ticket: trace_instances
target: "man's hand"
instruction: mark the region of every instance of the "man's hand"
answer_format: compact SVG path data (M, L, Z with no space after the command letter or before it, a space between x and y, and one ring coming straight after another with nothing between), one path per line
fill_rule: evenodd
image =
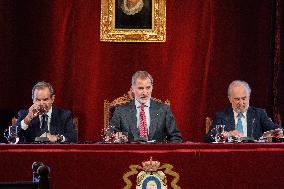
M128 136L122 132L117 132L115 135L116 140L118 140L118 141L123 143L128 142Z
M37 112L38 104L36 103L34 103L29 109L28 113L24 119L24 123L27 125L29 125L29 124L32 120L33 118L37 116L38 110Z
M47 111L45 107L41 105L37 102L35 102L29 109L29 111L27 115L24 119L25 124L29 125L29 124L33 118L40 114L46 113Z
M226 138L231 137L236 137L237 138L244 137L244 134L237 130L232 130L234 131L224 132L224 135Z
M263 133L263 137L266 138L270 137L281 138L283 137L283 130L279 128L278 129L267 131Z
M29 109L29 114L32 113L34 117L40 114L43 114L47 112L47 111L46 107L38 102L35 102Z
M105 136L105 139L103 139L107 142L124 143L128 142L128 135L126 133L120 132L115 132L117 133L112 133L109 135Z
M47 137L48 138L50 142L57 142L59 139L58 135L53 135L49 133L44 133L39 137Z
M279 128L280 129L275 129L273 132L273 137L280 138L284 137L283 136L283 130Z
M282 138L283 136L283 130L281 129L274 129L272 132L272 137L278 138Z

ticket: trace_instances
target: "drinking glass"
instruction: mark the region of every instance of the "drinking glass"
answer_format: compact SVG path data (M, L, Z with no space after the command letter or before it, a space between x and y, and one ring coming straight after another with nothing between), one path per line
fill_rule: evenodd
M215 138L214 138L216 143L225 143L226 137L224 135L224 131L225 125L216 125L216 133Z
M9 125L8 130L5 131L4 135L7 140L10 144L15 144L19 142L18 132L17 130L17 126L10 126Z
M107 143L113 143L115 139L115 137L114 126L110 125L108 127L103 129L102 132L102 136L101 134L102 138L102 142Z

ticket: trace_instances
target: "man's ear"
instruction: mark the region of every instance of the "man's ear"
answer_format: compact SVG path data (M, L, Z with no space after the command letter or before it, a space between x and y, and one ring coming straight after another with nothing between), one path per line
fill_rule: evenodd
M55 95L52 95L51 100L52 98L52 103L53 103L55 99Z
M129 97L132 98L133 98L134 95L131 87L130 88L128 92L127 92Z
M231 97L229 95L228 98L231 104Z
M130 90L133 94L134 91L134 87L135 86L131 85Z

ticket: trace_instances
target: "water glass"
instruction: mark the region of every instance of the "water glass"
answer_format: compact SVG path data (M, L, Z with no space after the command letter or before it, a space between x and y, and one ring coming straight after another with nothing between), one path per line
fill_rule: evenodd
M224 143L226 140L226 136L225 138L224 131L225 125L216 125L216 129L214 130L216 130L216 134L214 138L216 143Z
M5 137L10 144L15 144L19 142L18 132L17 130L17 126L9 126L8 129L4 134Z

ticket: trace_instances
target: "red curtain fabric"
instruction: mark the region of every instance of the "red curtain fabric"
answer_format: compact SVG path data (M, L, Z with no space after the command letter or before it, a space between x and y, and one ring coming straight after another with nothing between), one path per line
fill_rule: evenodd
M154 86L153 97L170 100L173 113L185 140L201 141L205 131L205 116L213 117L215 112L229 105L227 97L227 87L232 80L239 79L247 81L252 87L251 105L258 106L266 109L271 117L273 108L273 68L274 49L272 43L274 36L273 14L275 14L274 1L260 0L215 0L167 1L167 41L163 43L114 43L100 42L99 38L100 28L100 1L86 0L39 1L35 0L21 1L9 0L0 2L0 68L0 108L17 110L31 106L31 89L36 82L43 80L51 82L55 86L56 97L55 104L62 107L72 110L74 115L79 117L79 140L99 140L103 124L103 103L105 99L111 100L129 91L132 74L138 70L146 70L151 73L154 79ZM283 98L278 101L280 113L284 113ZM283 96L283 90L279 89L278 96ZM283 77L279 77L279 83L283 82Z
M273 72L274 70L273 77L274 75L273 84L273 92L274 100L273 113L274 119L278 124L282 124L281 121L281 114L280 105L282 98L278 95L281 90L283 91L283 84L281 87L281 76L283 79L283 67L281 63L283 55L283 47L281 47L281 44L283 44L283 29L284 24L280 21L283 19L283 12L284 4L279 0L275 0L274 3L274 9L275 7L274 14L274 20L273 18L274 24L274 38L273 42L274 48L274 67ZM282 71L281 69L282 66Z

